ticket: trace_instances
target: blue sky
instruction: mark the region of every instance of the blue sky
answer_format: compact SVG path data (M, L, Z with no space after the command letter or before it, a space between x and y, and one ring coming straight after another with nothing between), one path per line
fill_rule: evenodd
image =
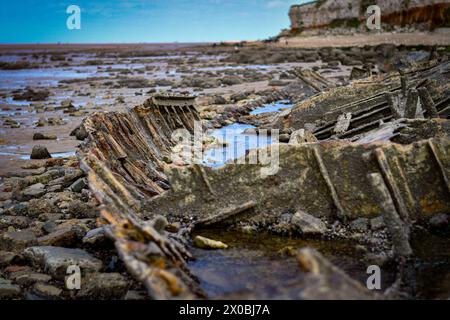
M56 1L48 0L2 0L0 14L0 43L80 43L143 42L190 42L263 39L276 35L281 29L289 27L288 12L290 5L305 2L305 0L117 0L113 1L87 0ZM66 8L73 4L81 7L81 30L69 30L66 26L67 15Z

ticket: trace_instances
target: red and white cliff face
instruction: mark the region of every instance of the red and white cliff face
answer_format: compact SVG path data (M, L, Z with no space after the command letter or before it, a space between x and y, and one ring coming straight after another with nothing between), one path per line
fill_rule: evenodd
M392 25L409 25L419 23L427 23L429 27L450 26L450 0L320 0L301 5L295 5L291 7L289 14L291 22L291 30L296 31L327 27L333 24L333 22L347 20L354 20L364 21L366 9L369 5L378 5L381 10L383 22Z

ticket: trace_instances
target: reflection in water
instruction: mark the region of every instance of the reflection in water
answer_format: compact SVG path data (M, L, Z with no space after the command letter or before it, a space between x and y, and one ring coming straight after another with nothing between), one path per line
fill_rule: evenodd
M212 131L210 135L218 139L219 141L224 142L224 146L220 146L209 149L204 152L203 160L203 164L210 167L220 167L231 161L245 156L247 151L249 150L266 147L272 143L272 137L269 135L259 135L252 133L246 133L244 130L256 128L255 126L246 124L234 123ZM289 104L288 100L283 100L271 104L267 104L252 111L251 114L257 114L271 112L279 112L284 108L292 108L293 104Z
M281 109L290 109L295 105L291 104L288 100L283 100L281 101L275 102L271 104L267 104L250 112L250 114L255 115L271 112L279 112L283 110Z
M107 73L97 73L97 67L93 66L76 66L78 67L62 68L42 68L34 69L12 70L0 70L0 89L11 89L22 88L31 85L33 82L41 86L57 86L59 81L59 80L70 79L81 79L98 76L107 75Z
M354 276L364 278L367 267L359 259L355 259L354 247L345 241L305 240L298 238L281 237L265 233L247 234L217 228L208 230L199 230L192 236L199 235L222 241L230 247L224 250L203 250L195 248L190 249L196 259L189 263L189 268L195 276L199 278L202 287L211 298L239 292L249 292L256 296L269 292L274 288L282 288L293 282L301 282L304 276L299 267L297 259L291 256L287 256L282 253L282 248L291 247L295 250L307 247L312 247L318 250L332 261Z

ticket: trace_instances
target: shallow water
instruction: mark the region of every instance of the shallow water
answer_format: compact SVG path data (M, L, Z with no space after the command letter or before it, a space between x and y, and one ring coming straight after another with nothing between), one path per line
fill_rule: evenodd
M271 136L263 137L253 134L245 134L244 131L256 127L251 125L238 123L232 124L213 131L211 135L212 136L222 141L226 142L226 146L215 147L204 151L203 162L206 166L215 167L219 167L224 165L228 162L241 157L245 155L247 150L264 147L271 144Z
M270 294L271 290L295 283L301 284L304 277L295 257L283 255L280 250L288 246L292 247L297 250L306 247L311 247L316 249L334 264L343 270L351 277L365 286L368 275L366 271L368 266L373 263L364 261L362 254L355 249L355 243L348 240L328 240L281 237L265 233L247 234L234 231L228 231L223 228L196 230L192 236L199 235L226 243L230 248L223 250L204 250L196 248L190 249L196 260L189 262L189 268L194 275L198 277L201 286L211 298L224 296L238 293L250 293L257 298L259 293ZM410 265L415 268L414 287L414 297L421 299L447 299L450 291L450 239L443 236L432 235L426 233L419 235L415 234L411 242L414 252L414 257ZM393 265L387 264L381 267L381 291L385 290L395 281L395 269Z
M283 110L284 109L291 109L294 105L295 104L291 104L288 100L285 100L281 101L275 102L271 104L267 104L250 112L251 115L255 115L272 112L279 112Z
M98 76L107 75L107 73L98 73L96 66L79 66L75 67L55 68L24 69L22 70L0 70L0 89L12 89L23 88L30 85L45 86L58 86L59 80L72 79L81 79Z
M233 124L225 126L219 129L213 130L210 135L226 143L226 146L215 147L209 149L204 152L203 160L203 164L210 167L220 167L233 160L243 157L247 152L249 150L266 147L272 143L272 138L270 135L266 136L243 132L247 129L257 128L253 125L238 123L233 123ZM275 103L264 105L252 111L251 114L258 114L270 112L279 112L284 108L292 108L294 104L290 104L286 99Z
M9 105L20 106L29 106L30 104L30 102L23 100L14 100L13 97L7 97L3 99L0 99L0 103Z
M213 71L232 70L243 70L247 69L258 70L265 70L270 68L270 66L266 65L245 65L241 66L225 66L207 67L203 67L197 68L194 70L201 71Z
M352 246L342 241L303 240L298 238L279 237L265 233L253 235L217 229L197 231L194 235L200 235L225 242L230 247L225 250L211 250L191 249L196 260L189 263L189 267L193 274L199 278L202 287L211 298L238 292L251 292L257 296L261 292L284 286L297 280L302 281L303 276L295 257L283 255L280 250L288 246L298 249L309 246L315 248L338 265L353 274L363 275L366 269L365 265L352 257L355 253Z

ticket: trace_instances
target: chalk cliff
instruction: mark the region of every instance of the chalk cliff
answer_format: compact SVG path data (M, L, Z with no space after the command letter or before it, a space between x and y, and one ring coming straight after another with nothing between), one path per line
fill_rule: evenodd
M291 27L290 31L295 34L304 30L343 27L359 27L366 18L366 10L368 6L376 4L380 7L382 23L393 26L394 25L402 26L420 24L424 25L428 28L445 27L450 27L450 0L320 0L299 5L294 5L290 8L289 15L291 23Z

